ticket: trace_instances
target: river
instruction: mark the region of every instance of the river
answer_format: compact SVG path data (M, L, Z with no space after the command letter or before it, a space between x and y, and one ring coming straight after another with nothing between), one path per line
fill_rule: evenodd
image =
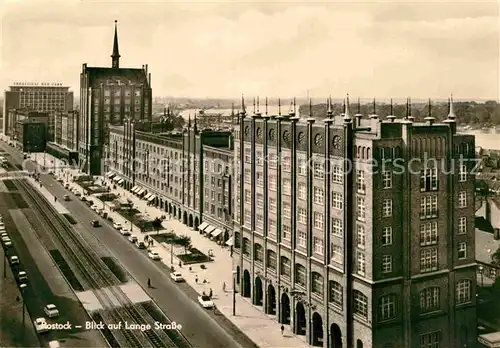
M490 133L487 134L480 131L470 131L466 132L461 132L461 133L474 135L475 137L475 145L481 147L485 149L493 149L500 150L500 134Z

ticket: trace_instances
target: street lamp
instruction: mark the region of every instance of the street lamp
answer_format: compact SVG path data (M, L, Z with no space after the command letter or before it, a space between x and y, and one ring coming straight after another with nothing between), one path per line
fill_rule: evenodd
M481 264L479 267L479 271L481 279L481 287L484 287L483 278L483 272L484 268Z
M24 291L27 287L27 284L24 284L24 283L20 285L21 294L22 308L22 314L23 332L25 329L25 308L24 295Z
M234 317L236 314L236 280L237 272L238 271L234 270L232 272L233 278L232 276L233 283L232 288L233 286L233 296L232 309L232 313Z

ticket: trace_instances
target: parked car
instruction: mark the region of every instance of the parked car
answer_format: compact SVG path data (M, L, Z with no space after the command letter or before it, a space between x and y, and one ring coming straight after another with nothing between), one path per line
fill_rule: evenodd
M146 249L146 246L144 242L142 241L137 241L136 244L137 248L142 249Z
M98 208L99 209L96 205L92 205L91 208L92 210L97 212Z
M8 232L1 232L0 234L0 238L7 237L8 238L9 237L7 233Z
M180 282L184 281L184 279L181 273L177 272L174 272L170 273L170 275L171 279L175 281L176 282Z
M85 196L82 195L80 199L81 199L81 201L85 202L87 200Z
M19 265L20 263L20 261L18 257L16 256L11 256L10 259L10 263L13 265Z
M199 296L198 297L198 301L203 308L213 308L214 304L212 300L209 296L203 295Z
M2 237L2 242L5 247L11 247L12 245L12 243L9 237Z
M49 304L45 306L44 309L45 314L50 318L51 318L59 316L59 312L57 308L54 304Z
M63 178L59 178L58 177L57 182L62 183L64 182Z
M18 278L19 282L26 282L28 281L28 277L26 272L24 271L20 271L18 274Z
M121 234L125 236L129 236L131 233L128 229L124 228L122 228L119 230Z
M77 191L74 193L76 197L80 197L81 195L82 194L78 191Z
M116 222L114 224L113 222L113 227L118 230L122 229L122 225L120 223Z
M35 329L37 333L43 333L49 331L46 319L42 317L43 318L39 318L35 319L34 323Z
M97 220L92 220L91 223L92 226L95 227L100 227L100 222Z
M69 195L65 194L63 197L64 201L70 201L70 199Z
M70 185L69 187L69 183L65 183L67 184L64 184L64 188L67 189L69 189Z
M130 242L135 243L137 242L137 236L134 235L130 235L128 238L128 239Z
M161 260L161 258L159 254L157 253L159 252L154 251L150 251L149 253L148 251L148 256L153 260Z

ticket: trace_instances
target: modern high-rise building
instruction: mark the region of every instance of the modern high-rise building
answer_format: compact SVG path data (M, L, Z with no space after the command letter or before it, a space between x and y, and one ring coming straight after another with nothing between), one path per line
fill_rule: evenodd
M6 135L11 135L16 125L17 120L14 120L8 117L9 110L14 109L41 112L64 111L73 109L73 92L69 91L69 87L64 86L60 83L45 83L15 82L8 90L4 92L4 101L3 110L4 114L3 121L3 133Z
M348 99L344 114L335 117L330 106L326 119L320 121L314 118L300 119L293 112L288 115L270 116L240 114L238 127L235 132L234 263L234 281L239 293L292 329L295 334L306 335L310 345L326 347L373 348L472 347L476 340L476 273L474 231L474 177L471 173L475 156L474 136L457 134L452 100L448 119L441 124L435 123L429 105L429 114L424 123L415 123L410 110L402 120L390 115L383 121L374 113L367 118L359 114L351 116Z
M108 141L108 125L121 125L126 120L151 120L152 112L151 107L152 101L151 78L147 65L143 65L141 69L131 68L120 68L119 61L120 57L118 43L117 29L115 20L114 38L111 67L88 67L84 63L80 77L80 116L78 128L78 148L80 165L87 173L94 175L100 175L104 169L101 160L104 156L104 146Z

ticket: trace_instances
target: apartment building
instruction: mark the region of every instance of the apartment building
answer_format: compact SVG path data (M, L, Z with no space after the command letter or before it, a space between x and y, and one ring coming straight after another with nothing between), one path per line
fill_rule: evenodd
M84 63L80 77L80 113L78 139L78 146L80 165L88 173L94 175L103 175L103 164L101 160L104 156L104 147L109 140L108 125L121 125L125 120L130 119L137 120L151 120L152 115L151 102L152 98L151 81L151 75L148 71L147 65L143 65L141 69L129 68L120 68L119 61L120 57L118 43L117 29L115 20L114 39L111 68L101 67L89 67Z
M359 114L351 115L348 101L343 115L334 115L330 105L326 120L300 119L293 114L267 117L258 113L249 116L243 111L239 116L239 127L235 130L234 245L233 261L236 287L240 293L284 325L289 325L295 334L305 335L312 346L334 347L417 348L474 346L476 338L476 272L474 236L474 176L468 172L474 165L474 136L457 134L452 100L448 119L442 124L435 124L430 108L424 123L416 123L409 110L404 118L398 119L392 114L381 120L374 109L369 118Z
M125 121L123 126L109 126L110 141L106 149L106 175L113 180L191 227L202 230L214 237L225 241L229 239L232 232L231 201L232 159L233 152L231 132L222 131L198 130L195 122L193 127L190 122L183 132L162 132L160 127L149 122Z

